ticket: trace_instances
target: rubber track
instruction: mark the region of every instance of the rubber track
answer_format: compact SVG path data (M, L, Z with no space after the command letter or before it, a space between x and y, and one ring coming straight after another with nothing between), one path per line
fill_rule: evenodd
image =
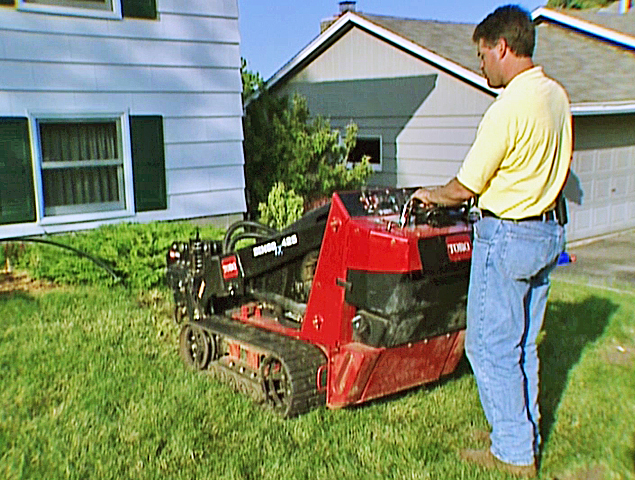
M317 347L292 337L282 335L220 316L208 316L194 323L209 333L219 335L229 340L233 339L241 343L253 346L257 349L263 351L281 361L287 370L291 393L288 409L284 412L276 412L287 418L303 414L326 403L326 389L317 390L317 377L319 368L327 364L327 359L323 352Z

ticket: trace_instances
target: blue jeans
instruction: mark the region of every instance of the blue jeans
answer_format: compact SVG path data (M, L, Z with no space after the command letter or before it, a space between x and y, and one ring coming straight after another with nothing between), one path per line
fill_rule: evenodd
M540 444L538 394L538 376L539 362L537 353L536 338L542 326L549 289L549 274L556 266L558 257L564 247L564 229L555 221L533 221L517 222L486 217L476 222L467 310L466 353L474 372L484 413L491 427L491 452L502 461L516 465L532 465Z

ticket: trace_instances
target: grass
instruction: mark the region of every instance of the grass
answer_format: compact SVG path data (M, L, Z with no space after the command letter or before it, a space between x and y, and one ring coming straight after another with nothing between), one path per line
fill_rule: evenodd
M502 474L484 472L457 460L458 449L479 446L471 433L486 427L473 378L465 361L455 374L440 383L355 408L333 411L322 408L294 420L280 420L210 377L186 371L177 355L177 329L171 324L169 295L158 290L141 296L124 289L80 286L29 293L0 293L0 478L128 478L343 479L470 479L507 478ZM541 478L635 478L635 304L633 295L555 282L541 343L544 452Z

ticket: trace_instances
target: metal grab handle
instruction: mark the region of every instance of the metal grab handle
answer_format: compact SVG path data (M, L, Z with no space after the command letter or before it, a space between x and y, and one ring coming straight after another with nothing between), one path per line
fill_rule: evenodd
M467 222L470 221L470 206L469 202L465 202L457 206L451 206L431 205L426 207L422 207L421 210L414 213L418 204L423 204L417 198L411 197L404 205L398 223L399 227L403 228L411 224L411 220L414 216L419 224L426 224L437 227L444 225L449 221L455 221L458 219L462 219Z
M403 228L408 225L414 209L416 203L421 203L419 200L411 196L408 201L404 205L404 206L400 215L398 224L399 228Z

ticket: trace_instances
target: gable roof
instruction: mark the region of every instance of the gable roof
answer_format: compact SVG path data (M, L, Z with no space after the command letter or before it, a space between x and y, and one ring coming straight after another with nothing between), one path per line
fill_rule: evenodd
M532 14L533 18L538 20L543 19L549 21L561 23L588 33L596 35L608 41L619 43L631 48L635 48L635 9L630 9L627 13L620 14L617 9L617 1L609 7L602 9L595 8L586 10L541 8L536 9Z
M419 20L401 19L390 17L367 15L363 15L359 13L347 12L336 20L332 25L316 38L271 77L267 82L267 87L272 87L309 63L337 41L342 36L353 28L359 28L422 59L434 64L438 67L462 78L469 83L494 94L498 91L487 86L487 80L474 70L467 68L456 60L438 53L432 48L418 43L402 32L396 25L408 26L412 27L418 24L426 24L430 23ZM464 42L470 47L472 56L476 55L474 48L469 42ZM430 22L442 28L442 22ZM466 24L466 28L474 28Z
M560 82L567 90L571 99L573 111L578 114L635 112L635 91L633 87L635 76L635 37L630 34L630 29L635 29L635 11L629 12L627 18L615 18L599 12L575 12L584 15L584 20L551 9L539 8L532 15L537 24L537 42L534 58L536 64L542 65L546 73ZM347 12L276 73L267 83L273 86L310 62L352 28L359 28L438 67L495 96L500 90L491 89L480 72L479 63L471 38L475 25L467 24L403 18ZM589 21L600 15L607 26L599 26ZM609 24L616 29L606 28Z

